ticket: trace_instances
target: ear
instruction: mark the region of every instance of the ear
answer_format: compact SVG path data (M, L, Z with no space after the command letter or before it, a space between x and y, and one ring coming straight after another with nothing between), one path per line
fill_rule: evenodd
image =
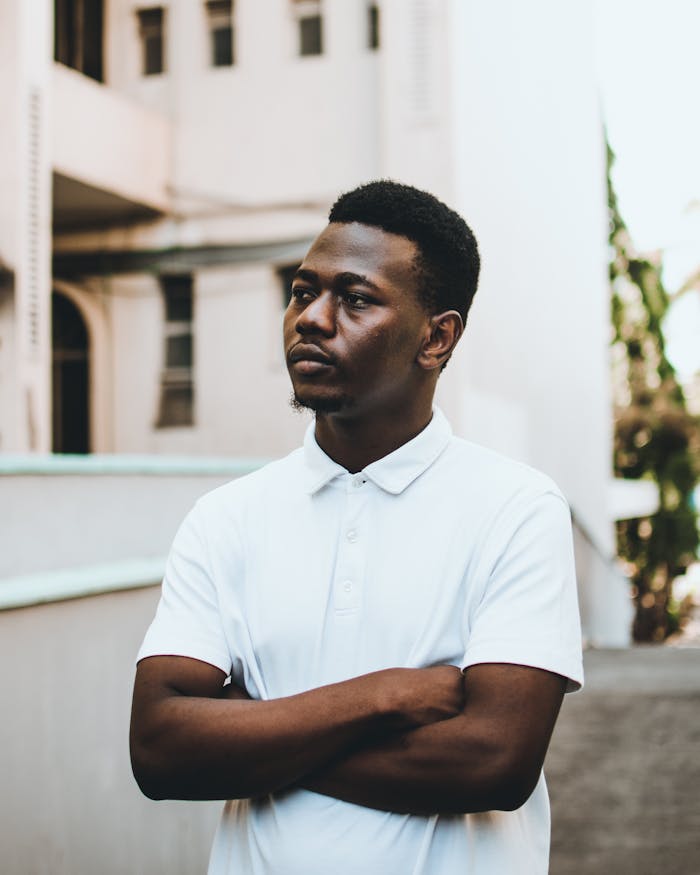
M464 325L460 314L453 309L439 314L433 315L430 319L424 342L419 351L417 358L417 363L426 370L440 369L450 357L464 330Z

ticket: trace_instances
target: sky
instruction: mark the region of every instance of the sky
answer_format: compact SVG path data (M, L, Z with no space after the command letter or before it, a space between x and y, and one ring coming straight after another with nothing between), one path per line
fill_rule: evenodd
M596 62L602 108L608 137L616 157L613 179L622 215L639 251L664 250L664 283L673 293L700 264L700 56L697 43L700 32L700 0L595 0L596 24ZM688 376L700 368L700 291L682 296L672 309L666 324L669 357L679 371Z

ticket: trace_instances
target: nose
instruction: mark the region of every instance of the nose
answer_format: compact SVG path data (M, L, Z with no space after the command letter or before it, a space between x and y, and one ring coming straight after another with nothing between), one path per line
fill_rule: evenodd
M335 297L330 291L323 291L309 302L298 316L295 327L298 333L302 335L309 335L318 334L329 337L333 336L335 332L336 314L336 302Z

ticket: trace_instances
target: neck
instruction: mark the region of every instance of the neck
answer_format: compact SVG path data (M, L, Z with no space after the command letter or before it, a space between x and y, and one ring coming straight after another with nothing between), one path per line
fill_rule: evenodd
M316 420L315 435L318 444L328 456L352 473L358 472L373 462L383 458L418 435L428 424L432 417L432 405L431 401L407 411L385 411L370 416L331 414L317 414Z

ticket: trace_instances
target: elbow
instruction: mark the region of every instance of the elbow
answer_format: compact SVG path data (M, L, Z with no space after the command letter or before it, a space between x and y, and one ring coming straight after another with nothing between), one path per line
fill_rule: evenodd
M167 799L174 798L173 794L167 792L163 783L158 777L148 773L132 765L132 770L137 784L144 796L153 801L161 801Z
M449 803L450 813L459 814L469 814L496 811L512 812L520 808L531 796L539 780L540 770L524 770L522 766L510 767L501 762L496 768L492 768L477 778L473 771L464 777Z
M153 782L148 778L140 777L135 775L136 780L140 790L144 796L153 801L162 801L173 797L161 788L157 782Z
M137 731L133 726L129 740L131 766L133 775L140 790L148 798L157 802L166 799L178 798L172 785L172 771L168 766L168 761L163 752L163 746L157 734L151 734Z
M540 770L524 770L520 767L516 768L505 769L492 779L489 793L490 797L488 810L511 812L517 810L525 804L532 794L539 780Z
M148 798L155 801L160 801L168 797L160 770L156 768L148 751L143 746L132 740L130 748L132 773L141 792Z
M534 786L525 786L515 782L500 789L495 796L492 804L490 810L509 812L515 811L524 805L530 797L534 789Z

